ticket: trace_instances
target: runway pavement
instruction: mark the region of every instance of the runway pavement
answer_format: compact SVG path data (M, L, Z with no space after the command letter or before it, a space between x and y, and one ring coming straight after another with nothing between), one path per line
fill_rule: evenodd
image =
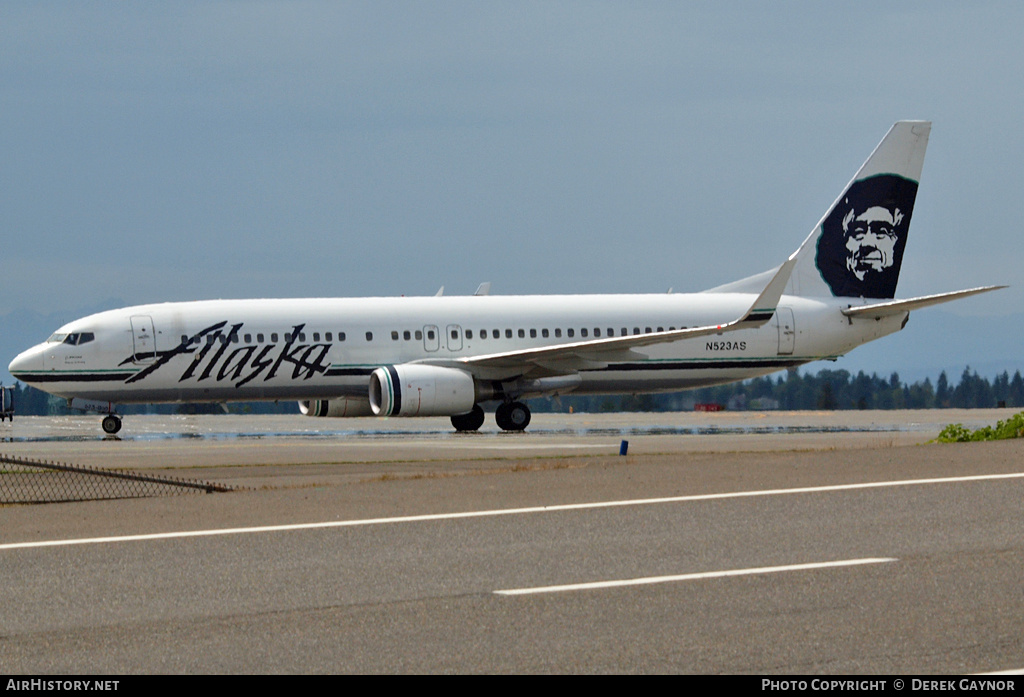
M6 596L0 610L4 670L15 673L286 672L503 672L956 673L1019 669L1024 665L1020 573L1024 559L1024 443L927 444L947 422L986 425L1013 414L1010 410L870 412L584 415L538 415L525 434L452 434L446 420L320 420L301 417L127 417L122 440L102 439L96 418L17 420L0 433L0 453L144 470L234 484L244 491L170 498L0 508L0 579ZM630 454L617 455L624 438Z

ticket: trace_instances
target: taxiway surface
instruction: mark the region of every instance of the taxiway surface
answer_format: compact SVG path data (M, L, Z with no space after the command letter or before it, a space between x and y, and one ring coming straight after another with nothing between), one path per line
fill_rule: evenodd
M5 427L0 453L164 473L244 487L228 494L0 508L0 575L6 598L0 609L5 669L16 673L259 672L565 672L950 673L1018 669L1024 643L1019 577L1024 559L1024 442L926 444L949 421L978 426L1009 417L1008 410L948 411L603 415L539 415L525 434L452 434L446 420L318 420L299 417L128 417L122 441L100 438L96 419L20 419ZM629 455L618 456L620 441L629 440Z

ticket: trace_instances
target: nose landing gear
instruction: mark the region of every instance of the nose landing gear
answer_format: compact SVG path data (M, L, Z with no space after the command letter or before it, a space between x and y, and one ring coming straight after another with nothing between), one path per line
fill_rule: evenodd
M101 425L104 432L109 435L113 435L119 432L122 426L122 422L119 416L113 414L109 414L103 418Z

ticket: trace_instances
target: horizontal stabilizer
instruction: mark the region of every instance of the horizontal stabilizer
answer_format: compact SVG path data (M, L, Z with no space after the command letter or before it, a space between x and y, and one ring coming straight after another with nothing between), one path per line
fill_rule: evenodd
M842 310L843 314L849 317L856 317L878 319L883 317L897 315L905 312L943 303L958 299L1007 287L1003 285L995 285L925 296L904 300L896 300L861 306L853 306Z
M764 288L776 271L777 269L772 269L741 279L701 291L703 293L748 293L757 292Z

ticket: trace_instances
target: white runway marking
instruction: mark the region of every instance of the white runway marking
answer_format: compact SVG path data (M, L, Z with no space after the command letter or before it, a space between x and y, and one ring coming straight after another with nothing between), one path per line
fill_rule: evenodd
M894 562L896 558L865 558L859 559L765 567L663 576L593 582L519 589L497 590L492 592L499 595L513 596L624 587L706 579L819 569Z
M575 450L584 449L603 450L617 453L620 443L601 443L589 444L554 442L544 443L496 443L484 442L480 443L469 441L461 442L424 440L422 441L405 441L401 444L409 447L430 448L444 450L460 449L467 450ZM380 445L379 441L355 442L346 443L347 448L356 448L379 449ZM292 447L287 443L280 443L285 447Z
M1012 675L1024 675L1024 668L1013 669L993 672L977 673L973 675L989 676Z
M526 443L522 444L501 445L499 444L493 445L484 445L480 446L472 444L445 444L445 449L490 450L550 450L557 449L558 451L567 450L571 450L592 449L618 452L619 444L617 443L613 445L605 444L535 444Z
M451 520L634 506L758 497L923 485L1016 479L1024 478L1024 473L999 474L876 482L783 489L748 491L698 495L571 504L435 514L297 524L277 525L131 535L0 544L0 550L80 545L259 533L349 527L417 522Z

